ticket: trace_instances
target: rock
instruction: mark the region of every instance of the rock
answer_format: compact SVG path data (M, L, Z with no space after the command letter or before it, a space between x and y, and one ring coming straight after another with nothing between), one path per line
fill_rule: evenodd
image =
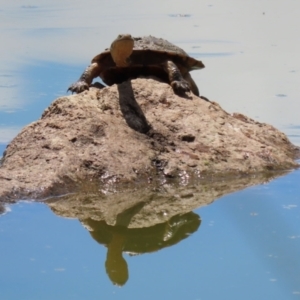
M19 199L40 199L64 194L76 191L87 180L97 181L100 186L120 186L125 183L134 184L178 179L182 183L186 183L193 177L209 178L213 177L263 172L273 170L284 170L294 168L299 165L294 161L299 149L292 145L285 135L270 125L257 122L241 114L228 114L216 102L209 102L192 95L183 98L175 95L170 86L152 79L137 79L101 89L93 88L80 94L58 98L43 113L41 119L26 126L8 146L3 156L0 169L0 202L9 202Z
M272 174L267 174L261 173L253 175L226 178L226 180L204 180L191 182L187 185L178 186L169 184L161 186L157 188L149 187L130 189L125 189L117 193L108 193L101 191L97 185L91 184L86 184L79 193L71 194L56 198L52 198L45 201L54 213L60 216L70 218L77 218L86 227L87 220L103 221L110 226L122 226L128 228L146 228L168 222L171 218L188 213L202 206L208 205L217 199L225 195L245 188L250 186L268 182L278 176L284 175L284 172L275 172ZM124 224L119 224L121 219Z

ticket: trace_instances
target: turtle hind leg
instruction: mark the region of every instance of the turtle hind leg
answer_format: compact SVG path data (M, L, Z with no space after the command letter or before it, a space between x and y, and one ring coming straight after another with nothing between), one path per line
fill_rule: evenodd
M180 71L176 65L171 61L166 61L164 64L164 68L168 75L170 84L172 87L175 93L179 95L183 95L187 92L189 92L191 91L189 83L184 79Z
M189 72L188 72L184 74L183 77L188 83L192 92L193 92L193 94L199 97L200 93L199 94L199 90L196 84L192 78Z
M100 66L97 64L99 63L92 63L92 64L88 66L79 79L74 83L70 85L67 91L71 91L73 93L80 93L86 90L88 90L94 78L100 75Z
M190 74L190 73L186 72L183 76L185 80L189 83L191 90L193 93L195 95L206 101L210 102L210 100L206 97L201 95L201 97L199 91L199 90L196 84L192 78Z

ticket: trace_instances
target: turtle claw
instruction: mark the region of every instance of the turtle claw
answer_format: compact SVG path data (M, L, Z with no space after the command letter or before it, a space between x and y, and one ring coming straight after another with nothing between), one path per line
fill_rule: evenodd
M175 81L171 82L171 85L175 93L179 95L183 95L187 92L191 92L189 84L184 80L180 80L182 81Z
M89 86L86 82L82 81L78 81L76 82L69 86L69 87L67 91L67 92L70 91L73 93L71 94L76 93L80 93L86 90L89 90Z

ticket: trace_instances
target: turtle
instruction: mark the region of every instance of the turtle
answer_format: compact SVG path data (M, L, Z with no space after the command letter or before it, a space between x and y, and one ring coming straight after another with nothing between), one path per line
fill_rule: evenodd
M189 71L205 68L204 63L189 56L184 50L164 39L152 36L138 37L133 37L129 34L119 34L117 38L112 42L111 46L93 58L90 65L87 67L77 82L74 83L67 89L73 93L80 93L88 89L92 83L93 79L99 76L105 84L109 85L118 84L129 79L133 79L142 76L150 77L154 76L164 82L170 84L176 94L181 95L191 91L197 96L199 96L199 91L197 86L190 75Z

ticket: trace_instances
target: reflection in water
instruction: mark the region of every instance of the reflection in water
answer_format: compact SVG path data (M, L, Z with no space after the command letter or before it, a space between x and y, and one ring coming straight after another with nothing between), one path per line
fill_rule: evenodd
M105 265L107 275L114 284L121 286L125 284L129 277L129 271L127 263L123 257L123 253L133 255L153 252L178 243L196 231L200 225L200 217L192 211L202 206L207 205L222 196L255 184L265 182L283 174L279 172L274 173L258 174L254 176L230 177L218 180L195 182L184 186L176 184L167 184L156 187L146 187L133 189L129 188L118 192L104 193L100 191L97 182L89 182L84 185L79 193L67 195L59 198L49 199L45 202L56 215L78 219L97 242L107 247L107 253Z
M300 184L300 169L268 184L258 186L224 197L219 201L196 210L201 217L201 230L195 231L191 237L176 245L151 254L129 257L128 254L147 253L175 243L187 236L199 227L199 217L192 213L184 212L184 205L192 207L191 198L172 198L169 202L158 194L135 198L133 190L126 198L108 197L108 199L97 197L75 195L66 199L60 198L50 204L52 209L56 203L56 212L80 219L67 219L55 216L43 205L35 203L20 203L11 207L12 212L0 217L0 262L1 299L93 299L97 298L112 299L239 299L247 300L260 299L280 300L285 299L296 299L299 294L300 280L300 266L299 262L300 244ZM105 260L112 281L119 284L129 281L124 288L120 289L111 284L104 267ZM199 194L198 208L208 192L214 195L212 188L205 186L205 192ZM168 219L156 221L162 211L169 215ZM130 205L114 214L115 208L124 205L131 201ZM153 222L143 222L148 217ZM221 185L214 187L221 192ZM81 225L89 229L90 234ZM176 209L177 213L170 215ZM175 204L173 211L171 204ZM100 246L94 239L104 246Z
M138 203L138 204L117 215L117 222L115 226L110 226L104 221L96 221L90 218L81 222L88 228L92 237L99 243L108 247L105 265L106 271L111 281L115 284L121 286L127 282L129 275L128 266L126 261L122 255L124 251L131 255L147 253L159 250L177 243L184 239L197 230L201 222L199 216L192 212L187 213L183 215L176 215L164 223L145 228L128 228L131 219L144 205L144 203Z

